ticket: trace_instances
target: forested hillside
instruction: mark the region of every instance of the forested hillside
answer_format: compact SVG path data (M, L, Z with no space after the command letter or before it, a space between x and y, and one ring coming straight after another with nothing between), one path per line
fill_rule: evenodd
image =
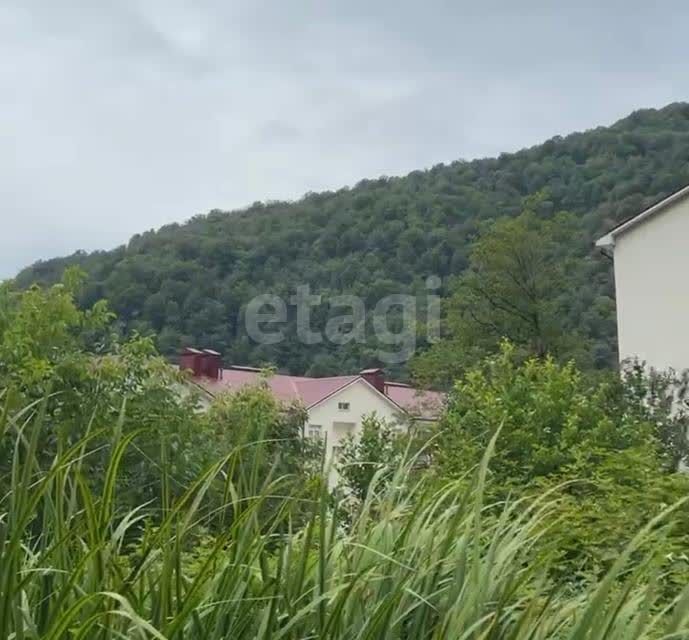
M80 264L89 275L82 301L85 305L106 297L126 329L156 333L160 349L168 355L187 343L217 349L235 363L257 364L269 361L294 373L325 374L352 370L375 362L374 344L337 346L326 342L306 347L293 338L271 346L252 344L241 327L240 310L255 295L268 292L290 297L298 284L309 283L316 294L354 293L364 298L368 309L387 293L422 292L427 275L441 275L445 295L451 286L451 277L465 271L472 244L490 222L504 216L517 216L526 197L541 191L547 195L539 201L537 215L547 219L564 210L575 215L577 229L562 242L561 259L572 262L559 290L570 328L592 339L595 365L601 367L614 362L615 331L611 264L591 247L595 237L614 223L689 182L689 104L673 104L661 110L640 110L611 126L552 139L538 146L497 158L455 162L401 177L366 180L335 192L313 193L296 202L257 203L243 211L217 211L132 237L128 244L117 249L43 261L23 271L17 278L18 285L55 282L67 265ZM324 326L330 310L325 306L314 309L314 325Z

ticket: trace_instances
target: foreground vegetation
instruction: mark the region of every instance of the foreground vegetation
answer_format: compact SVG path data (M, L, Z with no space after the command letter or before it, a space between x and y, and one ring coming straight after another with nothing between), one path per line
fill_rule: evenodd
M260 457L238 448L210 467L174 501L163 488L157 525L147 525L148 504L127 511L118 509L116 495L123 459L138 433L110 440L102 492L94 493L82 471L94 451L95 433L66 447L43 465L36 446L46 425L45 401L16 413L3 412L0 430L13 446L10 486L2 501L0 532L0 636L6 638L533 638L676 638L689 636L689 588L666 603L659 592L662 560L652 551L629 563L641 544L664 538L664 525L678 505L668 508L639 532L602 580L575 593L546 581L548 561L539 553L553 506L551 494L527 505L522 499L491 506L483 501L489 456L470 474L471 483L447 482L433 488L425 481L409 484L411 462L400 464L387 488L379 490L374 479L354 520L346 528L335 519L325 487L296 492L286 479L270 472L257 482ZM221 484L226 501L213 510L207 496L213 483ZM249 492L240 492L227 471L236 461ZM203 535L209 529L217 531L213 537ZM161 486L169 480L161 473Z
M631 368L626 376L586 375L545 355L535 359L508 342L456 380L438 428L404 438L371 415L359 441L345 443L338 468L343 485L332 490L324 484L320 443L302 439L303 408L280 406L261 385L220 399L206 412L197 412L195 395L184 392L184 376L158 356L149 338L122 336L104 301L82 310L74 303L80 274L68 271L62 283L47 289L0 287L0 639L39 639L401 638L611 639L689 637L689 477L675 472L677 461L686 460L686 414L670 411L669 400L678 393L677 381L667 377L648 378L641 368Z

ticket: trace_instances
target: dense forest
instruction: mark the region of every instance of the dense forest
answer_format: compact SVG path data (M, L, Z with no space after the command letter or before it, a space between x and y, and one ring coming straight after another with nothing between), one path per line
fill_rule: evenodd
M89 276L79 302L84 308L105 297L127 332L155 333L159 349L168 356L184 345L197 345L221 350L227 362L242 364L273 363L293 373L320 375L350 371L376 363L376 345L372 338L365 343L301 345L295 337L273 345L255 345L245 334L240 316L247 301L258 294L274 293L289 299L298 285L307 283L323 297L349 292L364 298L367 309L389 293L425 294L425 280L430 274L442 277L442 295L451 294L454 280L469 268L472 247L490 225L504 217L517 217L530 197L539 194L534 214L546 221L568 211L576 223L560 240L554 259L565 265L556 293L564 329L587 337L594 367L607 367L615 361L615 331L611 261L598 255L592 244L596 236L615 223L689 182L689 104L673 104L662 110L640 110L613 125L553 139L532 148L494 158L455 162L401 177L366 180L335 192L309 193L299 201L256 203L243 211L216 211L132 237L125 247L39 262L20 273L15 281L21 288L35 282L50 284L58 281L66 266L80 265ZM332 311L326 304L313 310L314 326L323 327ZM406 375L403 364L391 371L393 375Z

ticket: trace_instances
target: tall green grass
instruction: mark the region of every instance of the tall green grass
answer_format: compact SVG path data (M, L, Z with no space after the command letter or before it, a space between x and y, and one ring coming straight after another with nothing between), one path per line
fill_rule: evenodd
M161 476L161 502L122 512L117 506L118 476L125 452L138 434L119 435L119 428L108 444L109 461L96 494L84 470L90 455L103 444L103 434L91 433L75 444L58 447L58 453L47 464L37 449L41 431L48 428L41 404L11 415L6 407L0 416L0 439L10 445L11 467L0 504L0 639L185 639L302 638L569 639L689 638L689 589L664 607L656 597L661 562L652 554L639 559L636 549L650 537L663 535L662 522L671 515L672 507L642 530L603 580L580 593L548 581L548 558L541 552L555 495L544 495L540 501L485 505L482 494L492 451L464 480L439 486L423 480L410 481L413 459L400 464L391 482L374 482L352 521L340 522L325 485L295 493L293 479L257 473L262 448L260 443L231 452L210 468L175 501ZM224 499L209 500L210 491Z

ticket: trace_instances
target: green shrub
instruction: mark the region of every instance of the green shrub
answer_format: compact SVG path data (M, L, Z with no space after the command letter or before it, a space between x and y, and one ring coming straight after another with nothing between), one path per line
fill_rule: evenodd
M672 462L684 455L685 445L678 440L685 432L685 416L672 412L658 379L650 379L637 368L620 377L616 375L587 378L571 364L561 366L551 359L531 359L521 363L507 342L499 353L468 373L454 387L435 448L435 472L441 477L462 477L479 462L490 439L499 432L495 455L491 468L488 491L496 501L512 496L538 496L547 490L555 490L559 500L543 549L557 560L553 566L558 578L574 583L604 574L638 528L666 507L689 493L689 478L670 469ZM689 547L689 513L682 507L662 546L673 580L687 580L687 564L681 559Z

